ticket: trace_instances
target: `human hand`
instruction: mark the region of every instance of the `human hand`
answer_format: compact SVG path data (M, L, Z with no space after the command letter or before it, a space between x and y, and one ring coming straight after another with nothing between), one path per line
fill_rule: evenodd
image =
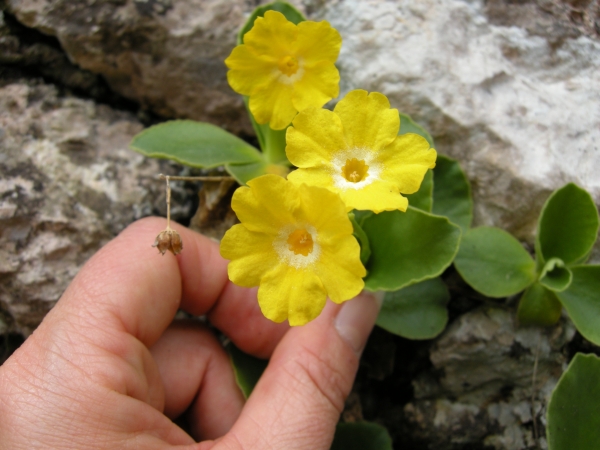
M228 281L225 261L220 257L217 243L182 227L177 227L186 248L177 258L169 254L161 257L149 245L165 221L153 217L133 224L100 251L84 266L57 304L23 345L0 368L0 449L74 448L163 449L173 447L198 450L217 449L329 449L338 418L353 382L361 352L377 316L380 304L368 293L341 305L330 302L317 319L302 327L293 328L268 321L261 314L256 299L256 290L237 287ZM211 323L225 333L240 349L255 356L272 359L247 402L238 389L228 357L212 333L197 323L171 321L179 307L194 315L207 315ZM191 436L173 422L176 418L187 422Z

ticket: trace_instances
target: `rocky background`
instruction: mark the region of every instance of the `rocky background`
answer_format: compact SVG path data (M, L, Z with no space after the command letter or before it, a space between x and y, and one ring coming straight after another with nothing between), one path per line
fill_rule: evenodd
M180 174L186 169L168 162L145 159L127 148L129 140L145 126L170 118L189 118L211 122L252 141L253 135L240 98L228 88L223 61L235 44L236 33L259 0L0 0L0 336L0 361L33 330L89 256L133 220L151 214L165 215L164 185L156 180L156 173ZM329 20L345 39L338 64L342 78L342 94L356 87L386 93L394 106L411 115L433 134L438 151L460 160L471 181L475 203L475 225L499 225L531 245L540 208L551 191L572 180L589 191L600 205L600 2L596 0L336 0L299 0L291 2L313 20ZM544 448L544 409L553 386L575 350L598 351L577 334L567 319L549 330L516 328L513 317L514 301L487 304L470 292L451 270L444 276L452 289L451 322L444 334L434 341L412 342L375 330L343 418L376 420L388 427L398 449L516 449ZM173 183L174 218L187 224L197 207L197 186ZM593 258L600 261L598 246Z

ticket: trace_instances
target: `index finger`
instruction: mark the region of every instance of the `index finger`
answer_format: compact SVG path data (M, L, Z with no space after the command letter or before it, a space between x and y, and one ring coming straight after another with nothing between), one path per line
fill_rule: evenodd
M103 328L123 329L140 340L148 347L152 346L165 330L180 307L196 315L209 314L212 322L234 341L244 351L263 357L268 356L288 327L284 324L275 324L262 316L257 303L255 290L240 288L231 284L227 276L227 263L220 255L217 243L184 227L173 225L181 235L184 247L183 252L176 257L169 253L162 256L150 245L165 225L165 219L147 218L132 224L87 262L63 296L56 309L80 314L83 310L88 319Z

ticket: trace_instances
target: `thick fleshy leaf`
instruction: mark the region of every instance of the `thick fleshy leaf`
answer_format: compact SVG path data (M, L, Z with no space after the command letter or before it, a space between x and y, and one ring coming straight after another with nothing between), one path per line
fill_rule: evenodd
M430 134L422 127L418 124L408 115L403 113L399 113L400 119L400 124L399 135L408 133L412 133L417 134L425 138L429 142L430 147L435 148L434 141Z
M513 236L501 229L492 227L480 227L470 230L463 236L459 251L455 260L455 266L463 278L471 287L487 296L497 298L504 297L518 293L534 282L536 277L534 260Z
M433 205L431 211L435 214L448 217L450 221L460 226L464 234L469 228L472 220L473 212L473 204L471 194L471 188L469 182L457 161L446 156L438 155L436 162L436 166L433 172L434 179L433 186Z
M568 288L572 280L572 274L570 270L566 268L563 261L558 258L551 258L546 264L541 273L539 281L545 287L556 292L560 292Z
M237 40L238 45L243 43L243 36L252 28L257 17L263 17L266 11L272 10L280 12L292 23L297 24L305 20L304 16L301 13L288 3L280 1L275 1L275 2L258 7L255 9L239 32Z
M440 278L434 278L404 288L393 292L387 292L380 312L376 324L391 333L410 339L429 339L433 338L443 331L449 318L446 306L450 298L447 287Z
M364 421L363 422L345 423L340 423L337 425L331 450L392 450L392 440L386 428L378 424Z
M148 128L134 137L130 145L132 149L147 156L156 158L171 159L187 166L209 168L227 164L240 164L257 163L263 161L261 153L254 147L235 136L216 126L206 123L187 120L176 120L162 123Z
M597 345L600 345L600 265L572 266L571 271L573 275L573 279L569 288L564 291L557 294L558 298L566 309L579 332L587 339Z
M600 441L600 382L600 358L592 354L586 355L577 353L566 370L561 377L553 393L548 406L546 431L549 450L590 450L598 448Z
M439 276L451 263L457 252L461 233L459 227L449 222L445 217L435 216L409 206L405 213L398 211L391 211L365 217L362 224L364 231L368 234L372 254L367 268L368 274L364 284L368 290L397 290L414 283Z
M433 198L433 170L428 170L425 175L419 189L416 193L412 194L406 196L411 206L422 210L427 212L431 212L432 208Z
M552 194L546 202L539 219L536 242L536 253L546 261L552 258L560 258L567 266L574 263L584 262L592 248L597 238L599 225L598 211L590 194L573 183L569 183Z
M517 313L517 317L521 325L529 325L550 326L555 324L561 316L562 306L554 292L546 288L537 282L530 286L523 294L520 301Z
M225 347L230 357L234 371L236 382L247 399L264 371L269 361L256 358L241 351L230 342Z

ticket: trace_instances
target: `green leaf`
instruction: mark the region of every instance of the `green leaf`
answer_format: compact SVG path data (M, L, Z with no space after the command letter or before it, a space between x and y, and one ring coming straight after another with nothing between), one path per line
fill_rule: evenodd
M589 193L571 182L553 193L545 203L539 220L536 243L536 253L546 261L552 258L559 258L567 265L584 261L589 254L597 238L599 223L598 211Z
M567 290L556 294L568 313L571 319L580 333L588 340L597 345L600 345L600 265L587 265L571 267L573 278L571 284Z
M252 179L265 174L276 174L285 177L289 171L288 167L276 164L270 164L264 161L255 163L239 165L225 165L225 169L234 177L238 183L245 184Z
M364 221L375 214L374 212L367 210L353 210L352 213L353 214L356 221L361 227L364 225Z
M537 281L527 289L521 297L517 313L517 317L521 325L529 325L550 326L555 324L561 316L562 306L554 292L547 289L539 283Z
M399 113L400 119L400 124L399 135L410 133L418 134L426 139L431 147L435 147L433 138L431 136L425 129L415 122L413 120L409 115L403 113Z
M255 163L263 161L261 153L255 148L244 141L216 126L206 123L187 120L177 120L162 123L148 128L134 137L130 145L132 149L149 157L171 159L185 165L193 167L210 168L228 164L240 164Z
M238 34L237 43L239 45L243 43L243 36L252 29L252 28L257 17L263 17L266 11L272 10L280 12L292 23L297 24L306 19L300 12L291 5L285 2L279 1L275 1L275 2L258 7L252 13L247 21L240 30Z
M463 236L459 251L454 262L456 268L465 281L476 290L489 297L500 298L518 293L534 282L536 278L535 267L535 262L529 254L515 238L505 231L494 227L479 227L470 230Z
M433 187L433 202L432 211L434 214L448 217L450 221L460 226L464 234L469 228L472 220L473 212L473 206L470 183L456 160L443 155L438 155L436 162L436 166L433 171L434 176Z
M348 215L350 219L354 229L353 234L358 241L360 245L360 259L363 265L366 265L371 255L370 243L368 237L362 228L356 220L355 214L351 212Z
M444 330L448 319L448 314L446 306L450 298L447 287L440 278L434 278L404 288L393 292L387 292L380 312L376 324L391 333L410 339L430 339L435 337Z
M451 263L457 251L461 233L459 227L451 223L444 217L437 216L409 207L405 213L398 211L387 211L364 218L362 227L368 236L371 247L371 257L367 266L368 274L365 280L365 287L370 290L396 290L414 283L439 276Z
M247 399L260 378L269 361L256 358L241 351L230 342L225 347L230 356L237 384Z
M337 425L331 450L392 450L392 441L386 428L378 424L369 422L356 422L354 423L340 423Z
M570 270L566 268L564 262L558 258L552 258L545 265L540 276L540 283L547 288L556 292L560 292L566 289L571 284L572 278L572 274Z
M433 194L433 171L429 169L426 173L419 189L415 194L405 195L408 199L411 206L422 210L427 212L431 212L433 200L432 196Z
M549 450L590 450L599 448L600 442L600 382L600 358L594 355L585 355L577 353L560 379L553 393L548 406L547 419L547 438Z

